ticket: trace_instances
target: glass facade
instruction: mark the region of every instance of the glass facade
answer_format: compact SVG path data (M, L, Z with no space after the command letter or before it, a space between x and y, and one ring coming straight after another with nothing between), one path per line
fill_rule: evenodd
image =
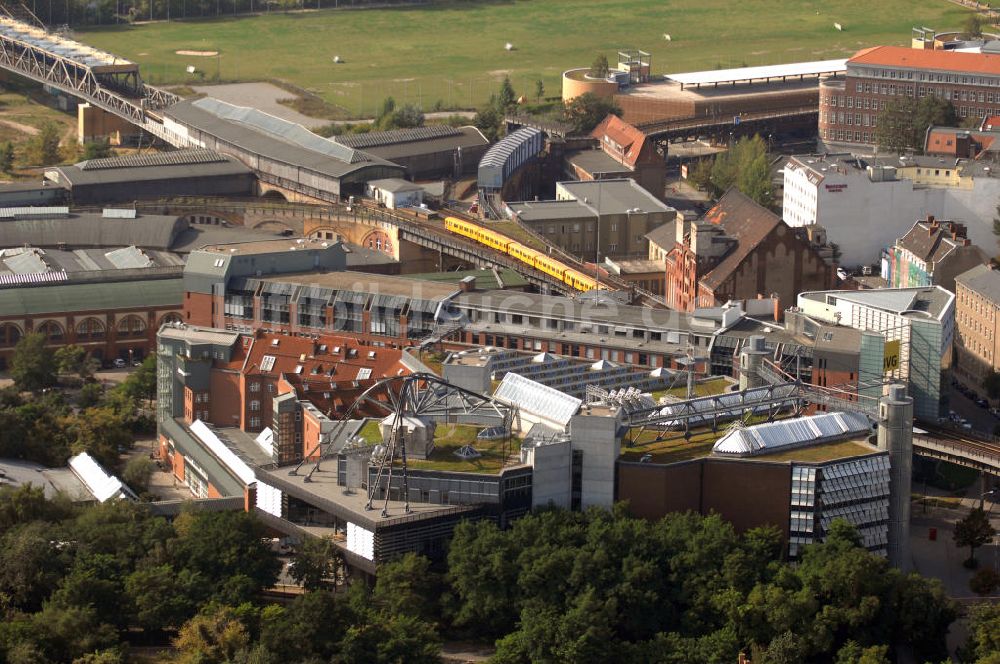
M864 547L877 554L885 555L888 531L889 475L889 460L886 452L817 465L793 465L790 497L789 554L792 558L800 555L802 547L814 541L822 541L834 520L843 519L857 527Z

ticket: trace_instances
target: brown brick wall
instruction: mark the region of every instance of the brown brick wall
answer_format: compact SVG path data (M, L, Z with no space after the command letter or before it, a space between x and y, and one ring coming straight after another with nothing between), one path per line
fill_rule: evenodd
M658 519L672 512L695 511L705 515L715 512L732 523L739 532L758 526L771 525L778 527L787 540L790 510L791 469L789 464L767 463L739 460L705 458L692 461L666 465L625 463L618 463L618 500L629 501L629 511L636 516L649 519Z

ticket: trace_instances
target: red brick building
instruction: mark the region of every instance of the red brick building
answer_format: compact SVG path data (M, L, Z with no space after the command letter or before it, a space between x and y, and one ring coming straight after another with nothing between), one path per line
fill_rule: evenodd
M836 267L831 251L818 227L793 229L777 216L735 189L731 189L707 214L703 221L676 222L676 242L666 257L666 304L676 310L690 312L697 308L720 306L728 301L774 296L782 303L792 303L799 292L832 288L836 282Z
M51 349L73 344L81 346L93 357L104 364L117 358L127 361L140 360L155 349L156 330L165 322L181 320L181 282L180 278L144 279L140 278L131 281L61 282L41 282L0 289L0 369L6 368L20 338L31 333L43 333Z
M845 146L873 146L876 141L876 128L881 114L892 102L904 98L918 100L931 95L952 102L960 119L971 117L978 118L1000 114L1000 54L969 53L939 50L924 50L895 46L877 46L860 51L848 60L845 75L827 78L820 84L819 137L823 144Z
M348 336L303 337L259 332L249 335L185 325L165 326L158 335L159 344L158 417L161 427L160 442L163 459L170 459L170 444L186 447L178 431L199 421L222 430L234 429L254 436L269 429L273 448L272 462L287 463L314 456L317 448L362 392L384 378L412 373L402 351L365 345ZM354 413L358 416L385 416L386 411L370 405ZM171 462L180 481L184 481L183 468Z

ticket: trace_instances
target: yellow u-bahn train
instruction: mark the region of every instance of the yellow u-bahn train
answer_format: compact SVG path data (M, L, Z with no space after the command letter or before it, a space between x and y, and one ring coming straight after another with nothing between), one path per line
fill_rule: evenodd
M444 219L446 229L452 232L504 253L538 270L556 278L575 289L581 291L588 291L599 287L597 280L552 258L544 253L526 246L488 228L466 220L449 216Z

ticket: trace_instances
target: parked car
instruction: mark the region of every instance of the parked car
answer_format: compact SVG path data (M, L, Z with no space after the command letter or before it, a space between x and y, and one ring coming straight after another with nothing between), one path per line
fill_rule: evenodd
M119 369L124 368L128 365L125 360L121 358L118 358L113 361L113 367Z

